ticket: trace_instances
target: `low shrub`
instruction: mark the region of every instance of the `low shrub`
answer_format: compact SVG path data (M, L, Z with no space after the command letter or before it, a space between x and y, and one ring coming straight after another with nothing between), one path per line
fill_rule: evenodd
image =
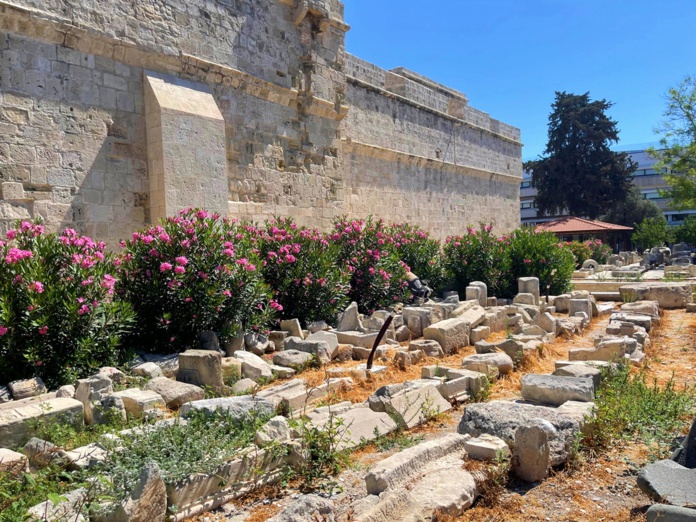
M125 361L128 355L121 347L121 336L132 328L133 314L129 304L112 299L116 280L110 255L104 253L105 243L98 243L67 228L62 235L46 234L41 223L24 221L8 232L8 243L0 242L0 373L3 381L39 376L51 390L63 384L73 384L76 379L90 375L102 366L117 365Z
M203 210L187 209L156 226L133 234L132 239L122 243L124 250L116 261L119 266L118 294L121 299L132 303L137 319L137 327L129 338L131 345L143 351L165 353L178 352L197 345L197 336L201 331L210 330L216 332L223 343L235 335L240 323L247 329L265 327L274 313L259 267L261 263L254 249L249 233L237 223L221 220Z
M506 252L508 260L506 278L506 286L501 295L511 296L516 294L518 290L518 278L523 277L535 277L539 279L542 292L550 283L550 293L555 296L570 290L572 274L575 269L575 259L571 251L558 242L556 236L549 232L537 232L530 228L525 227L517 230L511 235Z
M467 229L467 235L451 236L446 239L444 247L444 266L452 278L457 291L462 295L469 284L474 281L481 281L487 284L489 295L500 295L500 291L505 288L505 275L508 270L508 262L507 249L510 239L506 236L497 237L492 233L493 226L481 224L478 231L471 227Z
M595 417L591 423L591 430L582 443L592 449L603 449L620 438L633 438L642 442L650 447L656 458L665 458L669 453L672 440L693 417L696 404L696 388L692 387L677 388L676 384L672 378L661 388L655 380L649 383L646 372L632 373L626 365L621 365L616 371L604 370L602 383L596 393L594 411Z
M388 240L397 256L409 267L411 271L419 277L421 281L427 284L435 291L441 291L446 285L446 279L440 242L429 237L428 233L416 226L404 223L400 224L392 224L388 230Z
M308 229L299 227L289 219L277 218L258 227L252 226L248 228L262 261L261 270L264 280L270 288L277 303L272 303L281 319L298 318L303 325L316 320L324 320L330 323L334 323L340 311L346 308L350 276L338 263L340 246L335 243L330 243L317 229Z
M349 299L358 303L360 311L369 314L378 309L386 307L407 297L407 283L405 279L408 266L398 256L390 244L389 231L382 220L375 220L371 216L366 220L350 220L344 217L337 219L334 224L334 232L329 236L329 240L335 242L339 247L339 261L350 274L350 287L348 293Z

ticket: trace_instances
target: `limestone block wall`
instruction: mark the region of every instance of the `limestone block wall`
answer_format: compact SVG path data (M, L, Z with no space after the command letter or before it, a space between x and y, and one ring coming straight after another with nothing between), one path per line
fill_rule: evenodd
M470 106L465 95L404 68L385 70L346 53L342 3L338 0L174 0L160 1L0 0L0 229L17 217L43 216L52 229L69 226L113 244L136 229L185 206L198 205L236 217L261 220L275 215L290 216L302 224L328 228L334 217L346 213L362 217L371 213L392 221L415 221L441 238L477 221L494 221L506 231L519 225L519 184L522 169L519 131Z
M124 237L150 220L141 69L60 46L0 31L0 180L3 184L4 197L0 204L0 229L6 230L15 218L41 216L52 229L70 226L98 238L111 239ZM22 192L9 195L5 192L6 183L21 183Z

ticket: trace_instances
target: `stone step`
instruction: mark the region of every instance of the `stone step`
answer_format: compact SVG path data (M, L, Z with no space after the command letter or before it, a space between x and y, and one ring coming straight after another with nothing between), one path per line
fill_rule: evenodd
M559 406L568 401L591 402L594 400L594 385L592 377L580 377L552 375L547 375L527 374L522 378L521 385L521 394L524 399L548 405Z

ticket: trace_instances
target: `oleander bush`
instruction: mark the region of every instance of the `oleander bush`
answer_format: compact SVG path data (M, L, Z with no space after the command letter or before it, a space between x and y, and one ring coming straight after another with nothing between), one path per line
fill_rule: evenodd
M340 246L336 243L328 241L324 234L316 230L297 226L291 219L275 218L260 226L249 225L247 228L262 260L261 270L264 280L271 290L274 299L271 303L281 319L297 318L304 326L311 321L324 320L333 324L339 314L347 306L350 273L338 263Z
M401 259L390 243L389 229L382 220L369 217L365 220L352 220L342 216L334 221L334 232L328 236L328 240L339 246L338 262L350 273L350 287L348 291L349 299L358 303L360 311L369 314L376 310L405 299L408 295L405 277L408 267Z
M500 295L500 291L506 289L506 275L509 263L507 252L510 240L508 236L497 237L493 232L493 225L480 224L478 231L472 227L468 227L466 235L457 235L446 238L443 250L444 262L444 267L450 275L458 292L463 296L466 287L473 281L481 281L487 284L489 295Z
M588 259L592 259L592 253L590 248L588 244L590 242L583 242L574 241L570 242L565 242L564 246L571 251L575 258L576 262L576 268L581 268L584 262Z
M128 338L129 344L139 350L161 353L179 352L198 345L197 336L201 331L211 330L216 332L222 343L232 339L241 324L246 330L266 327L275 311L260 269L261 261L251 239L251 234L241 225L197 209L187 209L155 226L133 234L132 238L122 243L123 251L116 260L119 277L117 288L119 298L131 303L136 314L137 326Z
M444 268L442 252L440 242L430 237L428 233L416 226L405 223L391 225L388 230L388 240L396 254L422 282L426 283L436 292L441 290L448 284Z
M610 246L605 244L599 239L593 239L585 242L590 250L590 258L595 260L598 264L606 264L613 252Z
M506 251L507 261L506 287L503 291L503 295L510 296L515 295L518 290L518 277L539 277L540 286L543 294L547 284L551 284L549 291L551 295L558 295L570 291L572 274L575 269L575 259L571 251L563 246L555 235L549 232L538 232L533 229L526 227L514 231L510 236Z
M0 241L0 374L3 382L39 376L51 390L94 373L99 367L123 363L129 354L121 348L121 337L131 330L133 323L133 313L129 303L113 299L116 276L110 255L104 252L105 246L68 228L60 235L46 233L40 222L23 221L7 233L8 242Z

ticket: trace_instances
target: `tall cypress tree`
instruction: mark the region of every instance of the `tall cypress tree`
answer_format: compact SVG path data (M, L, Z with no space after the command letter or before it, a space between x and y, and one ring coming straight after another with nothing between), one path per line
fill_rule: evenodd
M604 114L613 104L604 100L591 101L588 93L580 95L557 91L549 119L548 142L543 156L524 165L532 174L532 186L538 190L536 205L540 213L549 215L567 213L571 215L593 219L608 212L613 206L624 201L630 188L633 173L638 166L627 154L611 151L610 144L618 142L617 122Z

